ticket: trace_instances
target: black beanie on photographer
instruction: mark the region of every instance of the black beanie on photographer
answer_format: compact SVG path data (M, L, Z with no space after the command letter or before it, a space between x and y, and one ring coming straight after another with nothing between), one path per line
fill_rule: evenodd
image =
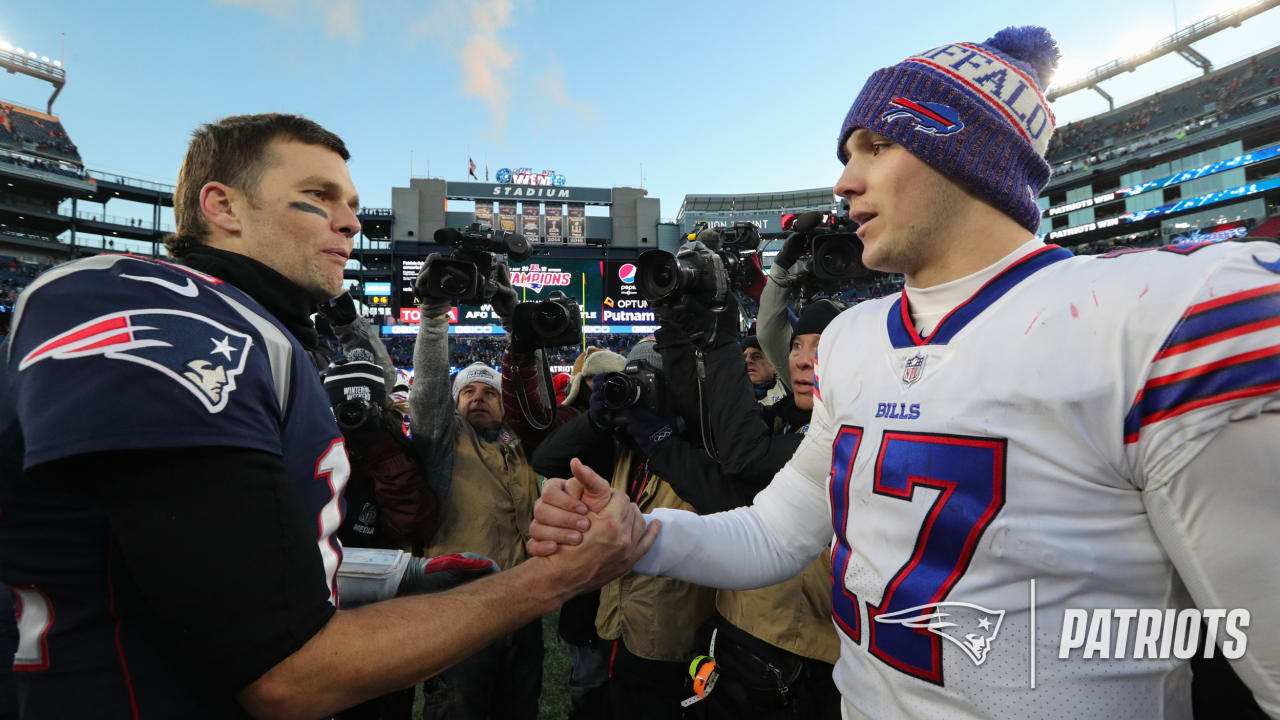
M810 334L821 334L825 329L844 309L836 303L828 299L823 299L811 304L803 310L793 330L792 339L799 335Z
M363 399L380 408L384 404L386 396L384 375L381 366L376 363L367 361L353 361L340 364L332 365L323 373L323 385L329 396L331 405L337 405L346 400Z

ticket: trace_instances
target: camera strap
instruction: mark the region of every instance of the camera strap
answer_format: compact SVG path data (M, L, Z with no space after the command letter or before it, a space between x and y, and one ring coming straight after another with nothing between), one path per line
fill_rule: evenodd
M546 362L544 350L536 349L533 353L536 368L535 372L540 376L538 382L549 411L549 417L545 423L533 417L525 384L522 379L517 384L516 393L517 403L524 419L534 431L542 431L551 427L555 419L554 385L548 363Z
M706 371L704 354L701 348L695 348L695 362L698 393L699 421L701 435L705 453L713 460L718 462L718 454L710 428L710 411L704 391L706 380Z

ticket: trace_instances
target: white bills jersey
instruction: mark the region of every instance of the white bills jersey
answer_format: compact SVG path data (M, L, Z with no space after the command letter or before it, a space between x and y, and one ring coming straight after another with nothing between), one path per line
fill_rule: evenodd
M822 335L815 392L832 447L829 494L833 523L833 615L843 644L835 679L851 716L879 718L1190 718L1190 668L1184 659L1057 658L1066 608L1187 608L1191 602L1149 520L1143 494L1182 469L1225 423L1280 408L1280 248L1269 244L1204 243L1083 258L1051 245L1028 254L997 275L922 338L913 327L906 294L863 303L838 317ZM1030 582L1035 579L1034 636Z

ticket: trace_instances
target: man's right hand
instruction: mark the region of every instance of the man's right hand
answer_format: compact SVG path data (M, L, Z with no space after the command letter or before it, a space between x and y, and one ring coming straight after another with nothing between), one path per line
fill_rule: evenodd
M535 518L531 526L527 547L531 555L551 563L566 598L595 589L626 573L653 545L660 530L660 522L655 520L646 524L638 508L621 493L615 491L594 471L574 459L571 463L573 477L567 480L549 479L535 508Z
M438 317L448 312L453 304L452 300L434 297L429 290L426 282L428 270L433 262L441 258L440 253L431 253L425 259L422 269L415 281L415 294L420 304L423 318Z

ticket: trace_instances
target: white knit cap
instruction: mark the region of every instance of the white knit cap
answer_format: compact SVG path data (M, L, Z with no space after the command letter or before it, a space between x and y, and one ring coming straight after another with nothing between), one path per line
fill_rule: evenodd
M452 398L456 401L462 389L472 382L483 382L489 385L501 394L501 375L494 369L480 362L476 362L460 371L455 378L452 388Z

